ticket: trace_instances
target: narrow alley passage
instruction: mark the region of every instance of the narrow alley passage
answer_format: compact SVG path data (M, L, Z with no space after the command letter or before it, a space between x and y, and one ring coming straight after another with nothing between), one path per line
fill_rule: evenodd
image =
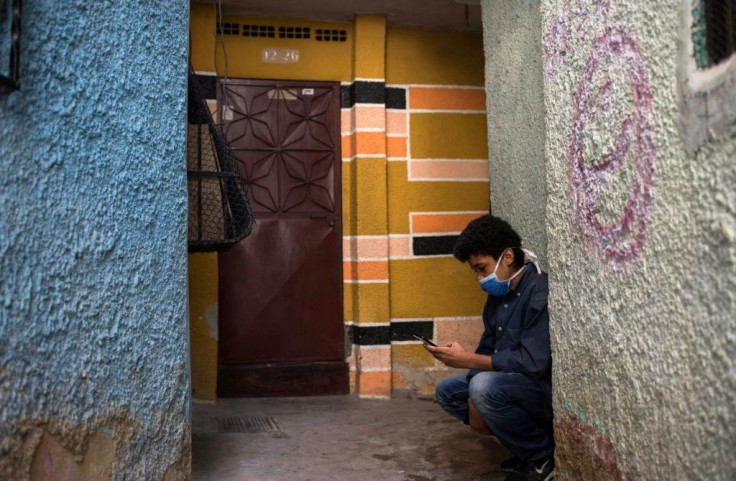
M223 399L214 404L193 404L193 481L444 481L490 481L498 477L490 474L509 454L494 438L478 436L466 426L444 414L434 401L419 399L400 399L384 400L360 399L354 396L332 396L326 397Z

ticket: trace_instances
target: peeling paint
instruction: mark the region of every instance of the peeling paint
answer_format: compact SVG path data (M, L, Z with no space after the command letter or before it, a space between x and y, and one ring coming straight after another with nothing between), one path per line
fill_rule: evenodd
M209 335L213 340L218 341L218 303L215 303L208 306L205 312L205 317L207 321L209 328Z
M555 432L557 465L555 479L563 479L567 481L620 481L624 479L618 467L618 461L616 453L610 439L604 434L577 418L574 414L566 412L557 416L555 422Z

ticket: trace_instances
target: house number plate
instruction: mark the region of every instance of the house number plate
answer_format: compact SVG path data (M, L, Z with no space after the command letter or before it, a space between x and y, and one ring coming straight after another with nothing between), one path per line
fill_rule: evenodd
M277 63L281 64L290 63L297 63L299 60L299 50L295 49L277 48L264 48L261 53L262 63Z

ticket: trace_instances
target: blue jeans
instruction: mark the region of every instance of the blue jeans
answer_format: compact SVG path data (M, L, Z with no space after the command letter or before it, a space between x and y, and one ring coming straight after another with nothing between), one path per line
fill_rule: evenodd
M539 460L554 455L554 441L552 424L553 418L551 395L551 387L545 381L532 379L521 374L487 371L476 374L469 382L466 376L461 376L446 378L437 385L436 392L438 402L445 411L468 424L468 398L471 398L475 406L494 436L515 456L525 462Z

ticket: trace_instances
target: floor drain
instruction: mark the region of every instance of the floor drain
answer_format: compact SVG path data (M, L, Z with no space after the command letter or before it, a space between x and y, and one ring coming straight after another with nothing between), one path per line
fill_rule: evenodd
M273 432L280 432L281 429L274 417L250 417L244 418L240 416L229 416L231 417L219 418L219 431L225 433L250 433Z

